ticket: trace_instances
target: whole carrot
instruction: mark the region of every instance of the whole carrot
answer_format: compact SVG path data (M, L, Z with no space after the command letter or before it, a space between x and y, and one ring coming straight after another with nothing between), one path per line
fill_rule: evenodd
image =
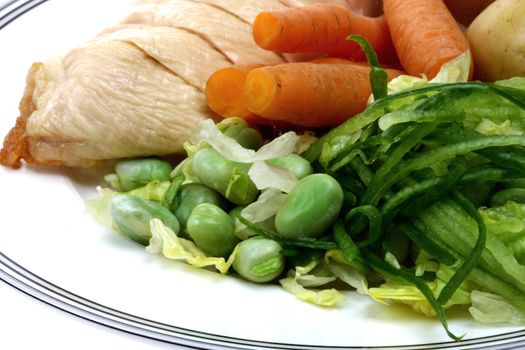
M267 67L258 68L251 71L246 78L243 97L248 109L254 113L265 118L284 121L291 124L309 127L322 127L339 125L350 117L364 110L371 92L371 87L369 79L370 68L366 65L344 62L338 63L334 61L329 63L316 63L308 62L288 63ZM389 80L403 72L394 70L388 70Z
M396 55L385 18L381 17L373 18L360 15L350 9L334 4L324 3L295 8L290 8L268 12L261 12L256 18L253 25L253 36L256 43L262 48L283 53L306 52L317 52L361 61L365 60L365 56L357 43L345 40L350 34L360 34L370 42L377 54L381 62L390 63L397 61Z
M435 76L443 64L469 50L469 43L442 0L384 0L384 15L388 23L394 45L403 68L411 75L419 75L424 74L431 78Z

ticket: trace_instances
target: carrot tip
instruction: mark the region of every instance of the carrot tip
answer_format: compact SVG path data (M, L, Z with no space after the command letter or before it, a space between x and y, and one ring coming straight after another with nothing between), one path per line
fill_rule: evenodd
M273 14L269 12L261 12L256 18L253 25L253 37L256 44L262 48L270 50L272 49L272 45L274 40L279 37L281 30L281 23L278 17Z
M223 68L211 75L207 82L206 89L206 97L208 105L213 111L224 117L236 115L239 113L243 114L243 106L239 106L237 102L241 100L244 80L243 73L233 68Z
M260 115L265 115L265 111L270 108L278 92L278 83L273 74L267 72L263 67L252 71L247 76L244 87L243 99L248 109L255 114ZM272 119L279 119L278 116L272 116Z

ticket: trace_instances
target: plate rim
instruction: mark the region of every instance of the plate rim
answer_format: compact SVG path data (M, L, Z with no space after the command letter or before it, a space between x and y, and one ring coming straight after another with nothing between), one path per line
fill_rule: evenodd
M474 338L459 342L450 341L408 345L384 346L330 346L267 342L233 337L178 327L138 316L97 303L60 287L46 280L30 271L7 256L0 250L0 280L6 284L46 304L65 312L100 325L131 334L175 345L180 345L197 349L297 349L312 350L339 349L388 349L405 350L428 349L471 349L478 344L477 349L493 349L516 348L520 346L525 346L525 329L488 336ZM11 0L0 6L0 30L37 7L49 0Z

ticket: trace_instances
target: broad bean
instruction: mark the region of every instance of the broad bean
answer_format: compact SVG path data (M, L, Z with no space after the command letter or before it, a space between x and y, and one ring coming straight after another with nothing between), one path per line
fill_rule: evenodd
M262 283L271 281L279 276L285 268L285 259L280 253L282 249L279 243L273 240L259 237L253 237L239 243L238 249L232 266L237 273L244 278L253 282Z
M251 127L247 124L241 119L239 123L235 123L228 126L223 132L227 136L235 140L242 146L245 148L256 150L260 148L263 144L263 139L260 133L255 129Z
M291 239L301 237L319 237L327 230L337 217L342 206L344 197L342 188L336 180L329 175L320 173L307 176L299 181L290 192L284 204L277 213L275 220L275 226L277 231L282 237Z
M208 203L202 203L193 209L187 221L187 230L189 235L199 248L207 255L215 257L225 257L231 253L239 241L234 232L234 225L233 221L229 215L216 205Z
M175 201L176 204L171 208L178 220L181 226L181 232L187 233L186 230L187 222L190 215L194 208L203 203L210 203L218 206L224 208L226 204L224 198L216 191L204 185L196 183L190 183L182 186Z
M136 159L119 161L114 168L122 191L127 191L132 190L146 185L153 180L166 181L170 181L171 179L170 175L173 168L169 162L164 160L152 158L148 158L144 159Z
M110 204L110 212L114 223L121 233L135 241L143 245L148 245L151 235L149 223L151 219L156 218L160 220L167 226L172 229L177 234L180 227L177 218L167 209L159 204L142 198L127 194L121 194L114 197Z
M313 169L310 163L305 159L299 155L293 153L286 156L267 160L267 163L274 166L287 170L295 176L299 180L313 173Z
M203 148L194 155L192 162L192 167L193 171L201 183L215 190L220 193L231 202L238 205L245 205L254 201L258 193L257 188L248 175L250 164L236 162L226 159L218 152L212 148Z

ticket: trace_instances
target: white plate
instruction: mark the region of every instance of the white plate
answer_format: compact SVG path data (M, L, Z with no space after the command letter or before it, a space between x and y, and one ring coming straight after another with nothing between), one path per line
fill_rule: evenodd
M14 286L50 304L85 318L129 332L169 342L200 348L285 348L312 349L334 347L347 348L378 347L404 349L421 349L525 346L525 329L521 327L490 327L474 323L464 314L449 314L450 329L457 334L466 334L464 343L452 343L437 320L425 318L397 305L387 307L373 303L365 297L347 292L347 301L337 308L323 309L300 301L277 286L260 286L210 272L196 269L149 254L140 247L100 226L85 213L83 200L95 196L94 181L79 172L61 168L25 167L17 171L1 167L0 172L0 278ZM0 10L0 102L0 133L2 138L14 124L27 70L32 62L58 55L92 37L105 27L118 21L129 8L130 0L94 1L39 0L35 1L11 1Z

